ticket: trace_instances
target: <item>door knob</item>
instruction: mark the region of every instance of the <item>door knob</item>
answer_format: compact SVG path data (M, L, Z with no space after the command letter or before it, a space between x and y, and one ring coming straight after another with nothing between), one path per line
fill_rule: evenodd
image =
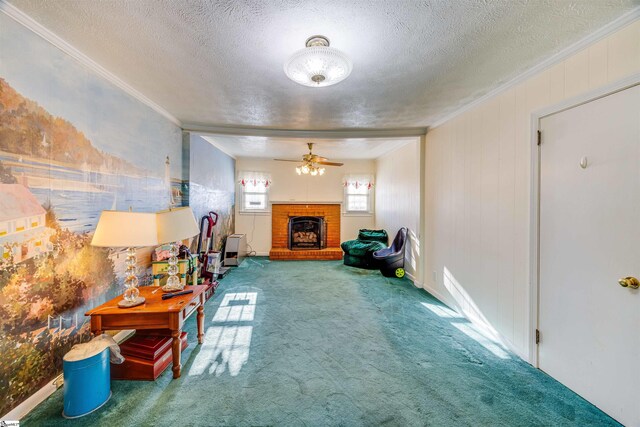
M640 286L640 282L637 278L633 277L627 277L619 279L618 283L623 287L628 287L634 289L638 289Z

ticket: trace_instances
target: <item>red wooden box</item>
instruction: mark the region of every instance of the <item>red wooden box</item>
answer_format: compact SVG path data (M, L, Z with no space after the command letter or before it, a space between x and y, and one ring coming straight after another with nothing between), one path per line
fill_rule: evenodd
M162 356L171 345L171 339L167 337L148 335L141 335L137 333L135 335L120 345L121 353L125 356L133 356L139 358L150 360L156 360Z
M120 345L122 355L126 358L123 364L111 364L111 379L136 380L155 380L172 362L172 353L171 344L172 340L170 337L153 335L140 335L136 334L131 338ZM182 332L180 337L181 343L181 351L187 348L187 332Z
M207 301L214 295L215 291L219 284L219 282L215 281L210 281L209 279L205 279L202 283L202 285L204 285L208 286L208 287L205 292L205 301Z

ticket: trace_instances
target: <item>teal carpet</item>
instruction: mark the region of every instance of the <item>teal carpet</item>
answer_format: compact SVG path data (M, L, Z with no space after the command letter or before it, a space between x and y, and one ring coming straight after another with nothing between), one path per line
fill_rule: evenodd
M155 382L113 381L111 400L97 412L76 420L62 419L63 394L61 388L22 421L22 426L209 426L226 425L361 426L382 425L407 426L497 426L618 425L612 419L551 378L483 337L468 323L423 290L415 288L408 280L386 279L377 272L354 269L332 261L269 262L266 258L251 258L223 279L216 295L205 307L206 343L196 346L195 315L187 321L190 346L183 354L183 375L172 381L170 368Z

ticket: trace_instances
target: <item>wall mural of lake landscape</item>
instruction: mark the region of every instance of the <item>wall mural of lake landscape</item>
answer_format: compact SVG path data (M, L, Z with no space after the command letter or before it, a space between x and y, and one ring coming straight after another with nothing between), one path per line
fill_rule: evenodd
M181 132L173 123L108 82L4 14L0 13L0 334L0 415L6 413L61 372L62 357L73 345L90 339L89 324L84 312L121 293L124 258L117 251L89 246L101 210L110 209L152 212L181 204L185 181L182 173ZM149 249L139 255L139 274L148 281Z
M228 235L233 234L235 227L234 223L235 185L235 160L218 149L200 136L191 135L189 145L189 156L190 160L188 204L192 209L198 221L210 212L218 213L218 220L212 231L213 236L212 249L221 251ZM191 249L195 254L198 239L194 239Z

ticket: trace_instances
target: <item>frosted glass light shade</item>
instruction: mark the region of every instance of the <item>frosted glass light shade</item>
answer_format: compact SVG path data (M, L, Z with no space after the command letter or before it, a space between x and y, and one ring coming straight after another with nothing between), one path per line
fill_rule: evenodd
M350 74L352 70L352 63L348 57L342 52L328 46L310 46L296 52L288 59L284 65L284 72L290 79L302 85L310 87L323 87L333 85L347 78Z
M90 245L102 247L137 247L154 246L159 244L158 239L156 213L146 213L122 211L114 211L106 210L101 213L92 241Z
M158 243L160 244L176 242L194 236L199 233L199 228L192 211L190 207L180 207L168 210L157 212L157 223Z

